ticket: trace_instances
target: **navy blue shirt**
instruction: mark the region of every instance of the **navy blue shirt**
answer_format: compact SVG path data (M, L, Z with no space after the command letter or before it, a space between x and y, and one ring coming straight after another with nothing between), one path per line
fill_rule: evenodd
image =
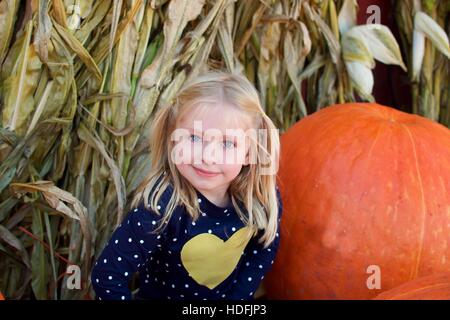
M270 270L276 256L280 239L279 227L282 211L281 198L277 187L277 193L279 209L277 234L273 242L266 249L257 241L263 233L261 229L255 237L240 243L242 232L247 229L238 216L233 206L221 207L214 204L197 191L201 215L195 223L182 205L177 206L162 233L150 233L157 227L162 216L158 215L149 208L145 208L143 202L135 209L131 210L121 224L115 231L96 262L91 275L91 280L97 299L106 300L155 299L164 299L181 300L185 299L214 300L220 299L233 300L252 300L255 293L266 273ZM139 272L140 287L136 296L132 295L128 284L135 272ZM158 202L163 213L173 189L169 186Z

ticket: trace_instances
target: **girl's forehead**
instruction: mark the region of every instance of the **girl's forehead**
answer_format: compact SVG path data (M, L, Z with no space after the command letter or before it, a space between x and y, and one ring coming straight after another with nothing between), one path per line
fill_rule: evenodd
M252 128L253 123L255 122L253 117L249 114L239 109L235 106L227 104L215 103L217 104L201 104L191 107L190 110L180 117L177 122L177 127L190 128L194 129L199 128L200 124L203 131L210 129L217 129L223 131L227 129L242 129L246 130Z

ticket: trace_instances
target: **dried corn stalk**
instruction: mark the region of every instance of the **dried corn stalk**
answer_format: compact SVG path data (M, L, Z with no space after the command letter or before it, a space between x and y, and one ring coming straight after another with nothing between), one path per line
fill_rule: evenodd
M431 0L425 1L415 1L409 0L396 2L396 15L400 31L402 47L407 54L407 63L409 67L409 76L411 80L412 90L413 112L439 122L450 128L450 49L448 35L450 31L450 2Z

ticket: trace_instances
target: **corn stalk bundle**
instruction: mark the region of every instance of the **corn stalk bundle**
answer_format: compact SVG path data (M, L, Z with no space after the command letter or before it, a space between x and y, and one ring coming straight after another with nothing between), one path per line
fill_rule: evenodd
M171 101L184 82L207 68L219 68L245 74L259 90L263 107L282 131L306 115L333 103L353 101L358 97L371 101L373 59L403 66L398 47L389 30L382 26L356 26L356 1L327 1L275 0L271 1L197 0L51 0L0 0L0 290L7 298L80 299L92 297L89 280L92 264L127 211L130 197L150 167L148 144L149 123L156 108ZM70 265L80 266L81 288L68 285L73 274L67 271Z
M439 122L450 128L450 48L448 35L450 34L450 1L426 0L422 1L414 0L396 1L396 15L401 37L401 44L406 56L411 84L412 92L413 112Z

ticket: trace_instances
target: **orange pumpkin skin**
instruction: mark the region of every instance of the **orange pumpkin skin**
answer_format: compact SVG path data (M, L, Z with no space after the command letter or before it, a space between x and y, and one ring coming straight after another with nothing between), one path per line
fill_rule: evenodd
M450 273L444 273L418 278L403 284L393 289L384 292L373 299L376 300L450 300Z
M423 276L450 270L450 130L442 125L422 117L375 104L363 103L352 103L327 107L301 120L281 136L281 155L278 176L284 211L281 227L282 236L279 251L271 272L266 277L265 283L268 299L371 299L383 291L396 287L410 280ZM366 271L370 265L379 266L381 273L381 289L368 289L367 281L372 274Z
M0 300L5 300L5 299L2 293L0 291Z

